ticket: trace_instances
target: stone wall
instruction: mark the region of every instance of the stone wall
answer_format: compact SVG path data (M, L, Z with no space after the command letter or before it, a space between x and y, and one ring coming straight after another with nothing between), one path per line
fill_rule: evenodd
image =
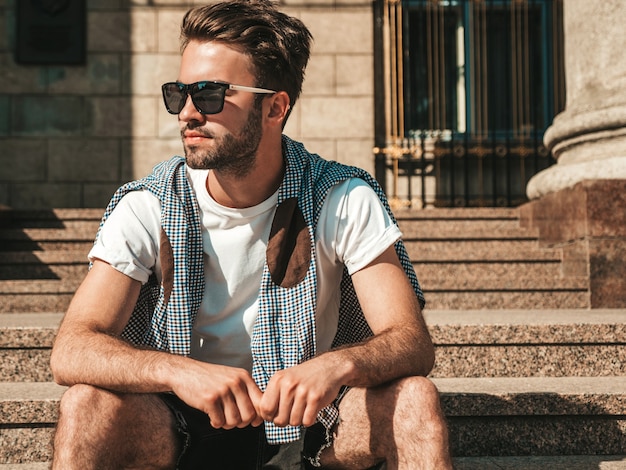
M0 0L0 161L0 204L16 208L74 207L104 207L112 193L121 183L144 175L156 163L182 151L176 119L165 111L160 98L160 84L176 78L179 61L178 29L183 13L191 6L205 2L174 0L87 0L87 60L84 66L28 66L16 64L14 58L16 22L15 7L17 0ZM373 172L373 24L371 3L364 0L318 1L286 0L281 3L282 10L302 19L313 32L314 45L302 95L293 112L285 132L327 158L361 166Z

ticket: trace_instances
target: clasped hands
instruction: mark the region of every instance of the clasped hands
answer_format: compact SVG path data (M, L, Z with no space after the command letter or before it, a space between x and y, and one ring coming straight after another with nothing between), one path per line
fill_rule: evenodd
M279 371L271 378L264 393L259 389L247 370L219 365L194 362L194 366L183 373L184 379L178 382L173 392L189 405L207 413L213 427L227 429L261 425L265 421L272 422L278 426L312 426L316 421L317 413L335 399L342 385L336 376L321 363L314 359L297 366Z

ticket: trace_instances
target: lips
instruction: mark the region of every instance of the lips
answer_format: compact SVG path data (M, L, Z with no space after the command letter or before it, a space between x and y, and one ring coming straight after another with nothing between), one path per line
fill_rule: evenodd
M194 142L199 142L205 139L211 139L214 137L210 133L195 131L186 130L181 132L182 137L185 142L193 143Z

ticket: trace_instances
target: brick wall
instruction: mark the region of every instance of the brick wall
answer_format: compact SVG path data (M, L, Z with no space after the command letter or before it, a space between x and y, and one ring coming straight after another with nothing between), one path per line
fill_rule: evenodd
M156 163L182 151L176 119L165 111L160 99L160 84L176 78L179 61L178 30L183 13L195 2L170 0L87 0L87 60L85 66L23 66L14 62L15 32L15 0L0 0L0 171L0 204L18 208L69 207L104 207L112 193L121 183L144 175ZM373 75L372 10L369 2L316 0L314 5L298 0L287 0L280 5L283 11L303 19L314 35L313 53L301 97L284 132L325 157L360 166L373 172Z

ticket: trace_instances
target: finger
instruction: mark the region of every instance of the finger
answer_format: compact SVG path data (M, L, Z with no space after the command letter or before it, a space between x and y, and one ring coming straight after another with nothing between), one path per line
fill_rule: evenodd
M204 411L206 412L209 417L210 423L212 427L216 428L220 428L224 426L225 422L225 417L223 409L220 402L212 401L207 407Z
M248 394L252 404L254 408L255 417L251 420L250 424L256 427L262 424L264 420L261 414L260 408L261 402L263 398L263 394L254 382L253 385L248 388Z
M241 417L237 403L234 396L230 392L222 397L222 411L223 421L219 427L226 429L231 429L239 425L241 421Z
M247 393L243 394L238 394L236 397L236 405L238 409L239 417L239 422L236 426L241 428L249 425L258 418L258 414L256 408Z
M294 402L294 398L292 394L285 393L280 395L277 414L274 416L273 421L277 426L287 426L290 422L292 410Z
M277 414L280 397L280 390L274 386L271 380L268 385L259 402L259 413L262 418L267 421L272 422Z
M224 411L226 423L223 427L225 429L231 429L235 427L239 427L243 421L241 412L242 408L246 409L246 407L243 403L243 400L237 395L229 395L224 404Z
M317 419L317 415L320 410L319 406L315 406L310 402L303 413L302 418L300 424L306 427L309 427L316 423Z
M289 424L293 426L300 426L303 422L303 417L306 409L308 409L306 397L297 397L292 403L289 420Z

